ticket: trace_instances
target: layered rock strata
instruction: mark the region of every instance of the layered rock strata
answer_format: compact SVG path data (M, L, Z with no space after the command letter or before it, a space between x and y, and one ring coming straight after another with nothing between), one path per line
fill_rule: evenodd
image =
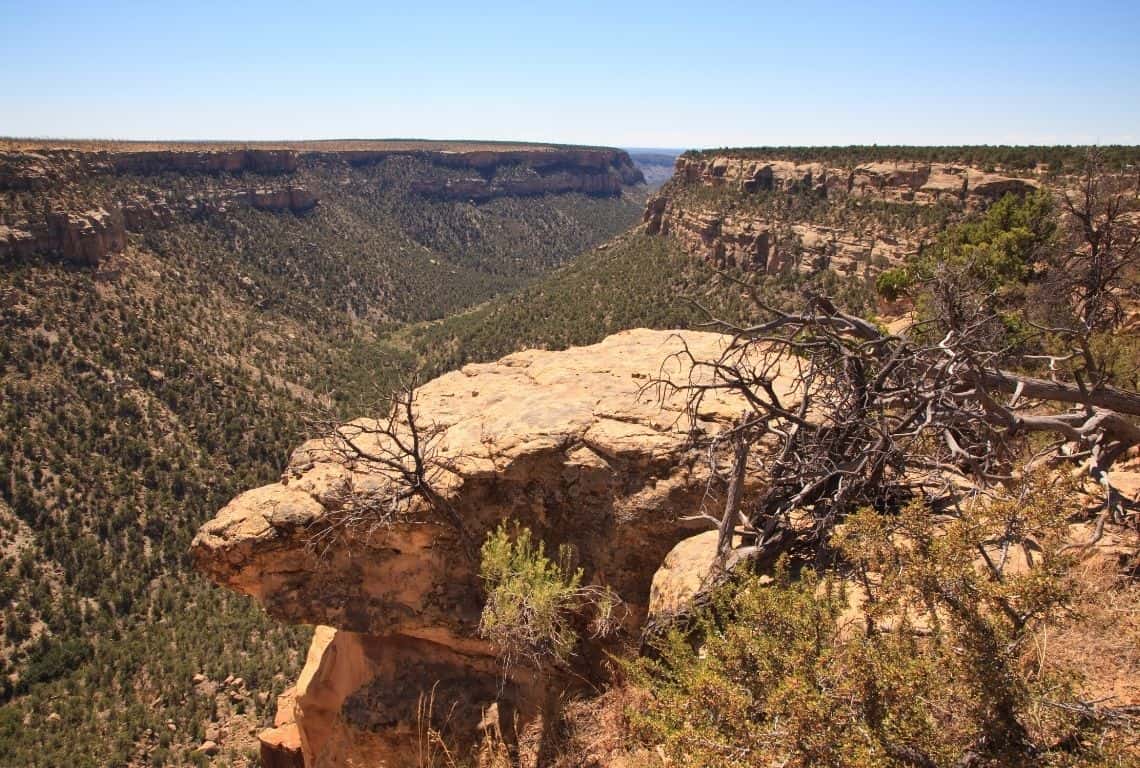
M0 190L39 190L98 175L215 174L292 174L314 163L340 163L357 167L402 157L416 158L445 171L474 172L474 177L427 179L416 180L419 192L448 198L473 197L484 199L497 196L579 192L594 195L619 195L623 187L643 183L645 179L625 151L602 148L540 147L529 149L477 150L469 151L387 148L380 142L378 148L325 151L317 149L246 149L125 151L54 149L0 151ZM496 174L510 174L510 179L496 180Z
M0 259L48 252L75 264L94 265L125 247L125 231L139 232L170 225L178 216L226 211L231 205L248 205L258 210L304 214L317 206L322 177L384 162L403 163L412 178L401 178L399 191L439 200L484 202L496 198L575 193L605 197L620 196L625 187L645 181L625 151L600 148L544 147L464 150L409 148L400 143L371 142L369 149L322 150L318 145L297 145L307 148L178 148L150 150L45 147L0 149L0 188L14 195L11 215L0 211ZM164 189L179 188L177 198L150 199L138 193L157 184ZM175 174L191 184L170 185L162 174ZM113 178L111 187L95 180ZM316 175L318 190L311 190Z
M32 223L22 222L16 226L0 225L0 258L26 257L39 252L48 252L57 254L67 261L75 264L91 266L99 264L108 254L119 252L126 246L126 234L123 211L118 208L107 209L101 208L79 212L56 211L49 214L41 221Z
M819 164L723 155L680 156L673 179L648 203L643 220L648 234L672 236L687 252L717 265L777 273L790 271L810 273L829 268L845 274L868 276L917 252L924 238L915 229L901 226L837 227L795 218L790 214L760 213L746 205L728 208L686 192L721 189L745 201L764 194L803 196L838 206L848 201L869 201L918 206L941 204L964 210L985 207L1007 194L1025 194L1039 187L1036 179L1007 176L960 165L872 162L845 169Z
M733 267L776 274L790 271L809 274L829 268L846 275L868 275L885 265L896 264L919 250L919 240L910 233L880 230L864 232L806 222L791 222L738 211L725 212L714 208L695 207L663 196L650 199L643 221L648 234L669 236L676 240L687 253L722 267Z
M919 206L942 204L963 210L982 208L1008 194L1025 194L1041 185L1035 179L1019 178L946 163L865 163L845 170L818 163L804 163L727 155L677 157L676 172L659 195L650 199L643 220L647 234L673 236L686 252L717 265L772 273L793 271L808 273L830 268L850 276L868 276L919 251L923 240L922 232L901 226L834 227L777 213L760 213L746 202L763 194L817 199L831 205L866 201ZM730 207L690 193L704 189L719 189L745 204Z
M993 202L1009 192L1023 194L1040 186L1036 180L987 172L976 168L952 164L901 162L874 162L857 165L850 170L819 164L718 155L677 158L675 177L687 184L711 187L732 186L746 192L773 191L814 191L824 195L849 195L886 201L928 204L946 200L975 204Z
M507 730L534 717L551 694L573 679L553 672L539 679L521 671L503 680L493 652L476 632L484 597L476 566L455 526L424 508L388 525L332 530L357 494L386 487L387 478L340 459L324 441L311 441L294 452L281 482L239 495L197 534L192 549L198 568L217 583L257 598L271 614L286 621L321 625L294 697L293 715L262 741L271 752L295 729L306 766L413 764L418 702L432 692L459 740L471 740L491 703ZM606 585L620 593L630 612L627 627L632 631L644 617L653 575L670 548L701 525L684 519L700 508L707 490L707 465L689 450L691 430L716 431L738 414L742 404L725 397L709 397L695 421L684 411L682 398L667 388L646 385L661 377L682 385L698 375L678 353L687 348L697 359L717 357L726 341L714 333L637 331L619 333L596 345L559 352L525 351L486 365L471 365L423 385L417 392L417 412L441 431L431 451L446 462L435 483L477 545L500 521L513 520L530 527L551 546L570 545L589 582ZM574 660L575 675L597 677L598 649L588 644Z
M180 214L224 211L229 204L244 204L263 211L302 214L314 208L319 202L314 194L299 186L275 189L261 188L221 192L187 198L176 203L135 196L126 201L95 209L76 212L54 211L39 221L21 221L13 225L0 225L0 258L25 258L38 253L55 255L70 263L86 266L96 266L112 254L121 252L126 246L126 232L141 232L170 226Z

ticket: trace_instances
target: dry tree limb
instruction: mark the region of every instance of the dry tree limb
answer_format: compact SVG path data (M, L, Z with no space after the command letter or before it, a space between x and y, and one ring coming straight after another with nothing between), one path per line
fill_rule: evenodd
M455 473L456 457L442 457L438 450L438 440L445 430L444 426L425 420L416 407L416 376L400 382L397 388L379 400L372 410L380 415L374 419L340 420L328 411L310 415L307 422L320 441L320 450L334 461L353 471L349 484L328 514L320 520L311 537L313 545L327 547L334 539L349 531L367 536L380 529L402 522L418 522L418 511L424 509L457 532L465 552L473 562L477 556L477 546L471 533L453 504L437 489L445 473ZM354 484L357 477L365 479L364 487L359 488Z
M748 535L736 550L728 551L740 501L733 489L742 487L741 460L733 461L724 513L718 523L718 557L725 565L764 560L797 544L812 546L821 557L831 530L846 515L863 506L889 507L921 487L935 504L948 502L960 490L945 481L937 494L930 491L935 478L952 472L979 488L1010 482L1022 470L1023 438L1030 433L1056 434L1055 450L1069 443L1078 447L1071 456L1053 452L1061 461L1087 455L1086 472L1106 488L1106 508L1120 510L1107 476L1110 466L1140 441L1140 428L1129 418L1140 414L1140 394L1104 385L1092 387L1024 376L1001 367L1002 353L987 348L985 302L978 301L956 310L956 328L949 328L938 342L924 342L888 332L860 318L841 312L826 298L812 297L801 312L785 312L756 302L762 321L742 326L712 317L706 326L726 333L730 341L717 359L697 359L685 345L677 355L690 368L689 381L677 384L663 377L650 383L671 394L684 394L690 424L698 424L704 399L714 394L739 396L748 410L742 418L720 434L692 434L712 456L718 446L730 446L736 458L763 439L776 443L763 472L764 490L748 503ZM811 523L791 530L792 515ZM1072 409L1049 413L1048 405Z

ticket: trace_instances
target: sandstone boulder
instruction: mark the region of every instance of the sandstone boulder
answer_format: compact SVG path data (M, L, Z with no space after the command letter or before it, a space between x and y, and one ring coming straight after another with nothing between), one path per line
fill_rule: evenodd
M691 601L712 574L719 535L718 531L710 530L682 540L667 554L661 566L654 575L651 587L648 609L648 618L663 623L670 618L681 614L688 610Z

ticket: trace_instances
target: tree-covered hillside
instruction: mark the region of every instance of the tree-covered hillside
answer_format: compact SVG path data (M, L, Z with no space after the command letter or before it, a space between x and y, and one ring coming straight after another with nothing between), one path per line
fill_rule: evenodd
M208 200L228 190L280 186L286 181L276 175L128 174L83 178L47 189L6 191L0 201L3 222L18 222L52 205L78 209L142 197L175 211L171 220L130 235L126 250L91 266L74 266L49 253L0 262L0 756L3 765L169 765L202 760L191 752L207 739L221 741L220 763L249 764L258 728L273 721L274 696L295 678L307 644L307 630L277 625L249 600L212 588L191 569L186 552L195 530L240 490L273 480L304 435L303 414L318 407L333 388L348 403L354 386L371 386L376 373L364 369L355 351L405 321L432 319L528 284L575 254L629 227L641 212L633 198L562 194L502 198L476 203L411 195L407 185L430 172L419 157L400 157L359 167L323 162L305 163L287 183L302 185L321 200L310 212L268 212L237 202L186 207L185 200Z

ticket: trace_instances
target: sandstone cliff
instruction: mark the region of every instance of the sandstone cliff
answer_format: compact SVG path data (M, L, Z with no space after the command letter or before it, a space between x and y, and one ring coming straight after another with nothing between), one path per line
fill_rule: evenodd
M216 582L257 598L271 614L289 622L321 624L302 677L279 715L281 722L263 737L267 764L295 764L298 744L306 766L414 764L415 710L420 696L433 690L459 740L472 738L486 708L494 702L505 724L532 719L547 694L572 683L556 673L539 680L522 670L501 682L495 657L475 632L484 598L475 562L466 556L455 528L423 513L393 524L324 538L346 498L387 481L338 460L317 440L295 451L281 482L239 495L196 535L192 550L199 568ZM634 630L645 614L653 575L671 547L695 529L682 519L700 508L708 479L706 466L687 450L689 428L715 431L738 413L741 403L710 397L697 423L689 423L676 396L643 385L659 375L684 383L692 373L677 353L685 344L698 357L717 355L725 341L718 334L637 330L617 334L596 345L559 352L523 351L491 364L469 366L428 383L418 391L417 412L444 428L435 450L449 462L438 486L478 541L501 520L516 520L532 528L551 545L570 544L590 581L616 589L630 608L629 629ZM587 648L578 656L576 675L596 677L598 659Z
M690 253L719 265L777 273L791 271L810 273L829 268L851 275L869 275L916 252L938 227L913 222L921 216L900 216L900 210L938 207L941 215L985 207L1007 194L1025 194L1041 186L1038 179L1003 175L965 166L942 163L871 162L844 169L817 162L799 162L734 155L730 152L679 157L673 179L648 203L643 220L648 233L672 236ZM878 211L868 206L876 204L886 206Z
M164 173L183 174L272 175L293 174L311 164L326 163L360 166L400 157L415 157L443 169L475 172L488 186L479 193L483 196L557 193L575 191L596 195L620 194L622 187L643 183L645 179L625 151L602 148L547 147L464 150L416 148L388 142L369 142L372 148L325 150L311 144L298 149L188 149L184 147L138 151L77 148L0 149L0 190L41 190L90 177L109 174L155 175ZM422 180L422 192L447 196L462 196L462 177L437 185ZM501 185L490 184L498 171L519 171L524 177Z
M943 200L962 202L991 202L1010 192L1024 193L1040 186L1036 180L990 173L980 169L949 164L905 162L874 162L857 165L850 169L829 167L821 163L801 163L783 160L768 160L728 155L681 156L677 161L675 177L689 184L712 187L731 186L747 192L770 191L815 191L825 195L847 195L890 201L901 201L929 204Z
M110 211L102 208L77 212L55 211L46 215L43 220L31 223L21 222L15 226L0 225L0 259L11 257L25 257L38 252L58 253L64 260L81 265L97 265L110 253L120 252L125 246L126 236L123 211L115 206Z
M168 226L177 219L205 212L223 212L231 205L247 205L259 210L303 214L318 206L321 191L335 193L326 180L354 169L387 162L416 162L401 188L405 193L439 200L485 202L500 197L528 197L577 193L595 197L619 197L625 187L645 181L625 152L605 148L517 147L463 149L463 145L429 148L401 142L353 142L345 149L328 150L320 143L284 147L244 148L181 145L159 148L84 146L27 146L9 141L6 150L0 142L0 190L8 190L16 203L0 207L0 258L23 257L40 252L53 254L75 264L94 265L125 247L127 233ZM109 179L124 193L107 193Z
M259 210L300 214L309 211L319 203L316 196L299 186L275 189L261 188L221 192L189 197L177 202L154 200L141 195L110 203L104 208L77 211L59 210L46 214L42 219L23 219L12 225L0 225L0 258L26 258L37 253L55 255L67 262L85 266L97 266L112 254L121 252L127 245L127 232L140 232L170 226L179 215L200 213L204 211L224 211L229 204L245 204Z

